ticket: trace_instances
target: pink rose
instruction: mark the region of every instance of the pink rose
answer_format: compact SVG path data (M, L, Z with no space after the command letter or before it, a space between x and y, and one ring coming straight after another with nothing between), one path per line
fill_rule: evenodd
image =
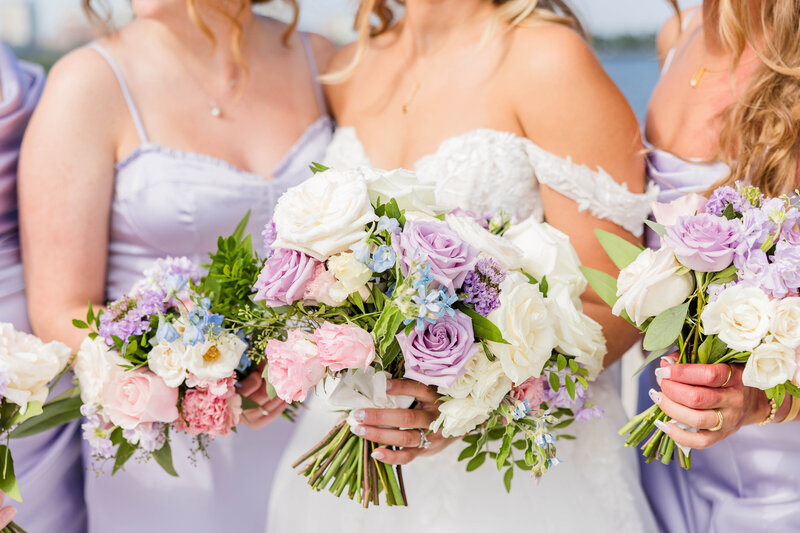
M328 271L323 263L318 263L313 277L306 287L303 299L306 303L314 304L321 303L332 307L340 306L345 302L348 295L336 278L332 272Z
M664 203L654 202L651 206L656 222L664 226L668 226L676 223L679 217L686 216L692 216L698 213L703 213L707 202L705 197L694 193L683 195L669 203Z
M205 386L189 389L184 396L182 403L182 417L177 420L175 424L176 429L192 435L205 434L213 438L219 435L227 437L231 431L239 422L242 410L241 406L242 402L241 396L235 392L235 378L226 378L217 382L210 386Z
M315 387L325 374L325 368L319 360L317 349L310 334L299 329L290 331L285 342L273 338L268 342L265 351L267 357L268 371L268 379L281 399L287 402L304 401L309 390Z
M255 301L264 301L268 307L277 307L291 304L303 298L304 293L320 262L315 259L295 250L277 249L265 263L254 286L257 292L254 298Z
M541 377L533 377L528 379L521 384L511 389L510 395L517 401L520 402L528 401L528 407L532 410L537 410L543 401L544 393L544 384Z
M167 386L163 379L148 370L141 369L126 371L120 369L110 381L103 392L103 398L102 405L110 420L116 425L126 429L132 429L141 423L150 422L159 422L170 423L179 417L177 406L178 398L178 389Z
M322 326L314 331L313 339L317 346L319 361L334 372L346 369L365 369L375 360L375 348L373 339L371 334L362 328L348 324L338 325L326 322Z

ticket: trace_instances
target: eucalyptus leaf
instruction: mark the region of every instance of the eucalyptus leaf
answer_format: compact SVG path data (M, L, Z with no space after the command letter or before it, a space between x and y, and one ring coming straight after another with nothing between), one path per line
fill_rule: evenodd
M22 503L22 499L15 474L13 461L10 450L6 445L0 445L0 489L3 493L17 501Z
M41 414L35 417L24 421L17 426L9 435L10 438L22 438L37 434L42 432L65 424L81 417L80 409L82 402L79 397L72 397L46 403L42 408Z
M596 229L595 234L609 257L620 270L631 264L640 254L643 250L639 247L622 238L612 233L602 230Z
M586 279L590 285L605 303L613 307L617 300L617 279L604 272L586 267L581 266L580 269Z
M653 231L660 236L664 236L666 234L666 230L665 226L656 222L649 220L644 220L645 224L653 230Z
M112 472L114 474L123 467L126 462L130 459L138 447L123 439L118 448Z
M17 424L41 415L43 411L42 402L37 401L27 403L25 410L19 409L11 419L8 426L13 426Z
M689 301L666 310L654 318L647 329L643 344L644 349L649 351L660 350L672 346L677 340L682 330L685 323L689 308Z
M163 446L158 450L153 453L153 457L160 466L171 476L178 477L178 474L174 467L170 444L167 437Z
M246 396L240 394L241 398L241 409L244 410L258 409L261 406L257 402L250 398Z

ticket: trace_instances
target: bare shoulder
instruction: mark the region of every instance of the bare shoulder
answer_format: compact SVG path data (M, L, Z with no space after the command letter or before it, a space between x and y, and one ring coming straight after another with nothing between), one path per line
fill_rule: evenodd
M672 48L676 45L681 33L681 21L685 13L680 17L676 14L669 18L664 24L659 31L656 38L656 47L661 66L663 65L667 55Z
M560 24L542 23L533 25L516 27L510 33L507 65L515 75L520 75L541 77L542 74L551 73L583 72L589 67L598 66L598 61L583 36L571 28Z
M326 72L328 67L337 51L337 48L335 44L325 37L316 33L309 32L308 35L311 46L320 72Z

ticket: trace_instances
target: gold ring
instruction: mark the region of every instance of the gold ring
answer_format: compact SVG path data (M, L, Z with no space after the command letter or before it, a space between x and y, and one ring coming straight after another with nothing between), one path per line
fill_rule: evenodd
M730 363L724 363L727 365L728 369L728 374L727 378L721 387L725 387L730 381L732 376L733 371L732 366Z
M713 409L718 419L718 423L712 428L709 429L709 431L714 432L716 432L722 429L724 421L723 414L722 416L721 410L717 409Z

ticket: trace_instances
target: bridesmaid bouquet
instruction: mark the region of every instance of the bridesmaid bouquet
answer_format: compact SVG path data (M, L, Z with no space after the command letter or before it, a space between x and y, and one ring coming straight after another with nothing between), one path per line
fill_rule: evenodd
M169 474L175 476L170 445L170 430L187 433L195 437L196 452L204 453L210 440L218 436L228 436L239 421L243 405L242 397L236 392L237 373L249 366L246 343L238 336L222 328L224 317L210 311L211 302L195 285L200 279L201 269L186 258L165 258L158 261L128 293L97 314L90 307L85 321L74 320L75 327L92 330L78 352L74 369L81 391L84 439L89 443L93 458L99 462L113 459L114 474L138 451L144 457L154 459Z
M68 397L68 392L43 406L50 390L66 371L72 354L70 348L59 342L44 343L35 336L15 330L11 324L0 322L0 435L6 443L0 445L0 488L5 494L18 501L22 500L14 470L13 460L7 444L9 438L21 438L41 432L76 418L68 413L75 408L75 399ZM23 529L12 521L1 533L24 533Z
M787 394L800 398L797 377L800 337L800 236L796 225L800 217L796 197L766 198L756 187L719 187L707 199L697 195L688 195L669 204L654 204L655 223L646 223L662 237L660 250L642 249L609 234L598 232L601 244L621 271L617 279L596 271L585 270L589 282L613 309L614 314L624 317L645 333L644 348L651 352L645 365L676 347L680 363L744 363L743 383L747 386L762 389L778 408ZM626 446L642 446L647 461L659 460L668 465L676 453L682 468L691 469L690 450L682 448L655 426L656 421L664 423L670 420L656 404L632 419L619 433L628 435Z
M466 439L468 446L461 455L472 471L491 456L509 486L515 465L539 477L557 461L554 432L578 418L590 418L602 412L592 405L587 382L601 370L606 345L599 325L583 314L579 298L586 284L577 267L577 256L564 235L547 225L530 220L515 226L503 214L483 218L464 212L443 213L434 206L432 189L418 182L414 173L400 170L384 173L365 169L333 170L314 164L315 176L285 193L277 203L273 219L263 233L269 254L254 281L252 275L236 275L236 270L250 271L248 259L237 260L235 241L221 240L218 256L228 256L210 276L239 295L230 302L232 321L265 356L269 392L288 402L302 402L315 386L343 415L343 420L295 464L313 488L347 496L365 506L379 503L383 491L387 505L407 505L401 470L371 458L378 445L354 434L350 428L358 424L350 412L360 408L409 408L414 398L386 394L387 379L405 377L437 388L442 395L441 415L429 430ZM490 449L489 441L501 441Z

